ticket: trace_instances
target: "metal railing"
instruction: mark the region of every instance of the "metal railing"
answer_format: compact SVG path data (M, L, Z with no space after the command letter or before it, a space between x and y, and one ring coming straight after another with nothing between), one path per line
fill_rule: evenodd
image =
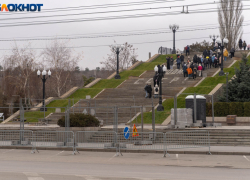
M31 140L32 142L32 134L33 132L29 130L0 130L0 146L25 146L32 147Z
M172 149L179 149L194 148L198 148L207 147L209 150L209 154L211 154L210 151L210 139L209 132L204 130L201 130L197 131L183 131L167 132L166 134L166 138L167 150Z
M132 129L129 133L129 137L127 135L125 139L124 133L118 133L114 131L79 131L75 132L71 131L41 131L19 130L0 130L0 146L15 146L32 147L32 154L39 148L73 148L73 155L79 149L112 149L116 151L116 156L119 152L129 150L141 150L145 152L150 151L162 151L164 154L164 158L166 155L168 150L173 149L201 148L208 148L208 152L210 155L210 139L209 132L205 130L191 131L176 131L164 133L162 132L138 132L133 135Z
M117 154L118 150L117 145L117 133L113 131L79 131L75 133L75 148L76 150L81 148L84 149L115 149Z
M138 132L134 134L138 136L132 136L133 132L131 130L130 137L127 139L124 138L124 133L118 133L118 138L117 136L119 143L119 152L121 152L123 150L146 150L163 151L165 155L166 148L165 137L165 133L157 132Z
M72 131L33 131L32 141L33 149L33 153L35 150L39 150L36 148L43 147L49 147L66 148L71 148L73 149L73 153L75 153L74 136L74 132Z

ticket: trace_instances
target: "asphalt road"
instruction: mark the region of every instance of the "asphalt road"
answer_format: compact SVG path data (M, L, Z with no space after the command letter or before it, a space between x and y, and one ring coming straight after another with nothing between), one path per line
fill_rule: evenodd
M62 180L66 179L75 180L125 180L129 179L142 180L160 179L173 180L217 180L234 180L238 179L243 180L250 180L250 156L226 156L204 155L170 155L170 157L163 158L161 154L145 154L127 153L122 156L114 157L115 153L93 152L80 152L80 154L72 155L70 151L40 151L40 153L31 154L29 150L0 149L0 180Z

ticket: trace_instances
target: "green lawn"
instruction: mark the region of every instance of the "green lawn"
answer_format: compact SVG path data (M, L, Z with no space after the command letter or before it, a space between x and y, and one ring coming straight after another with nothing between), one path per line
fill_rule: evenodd
M167 56L171 57L172 56L174 60L178 58L177 57L176 54L170 54L168 55L160 55L159 57L152 61L152 62L165 63L166 63L166 58Z
M127 78L131 76L135 77L139 77L144 71L145 70L127 70L125 71L124 71L120 73L121 79L129 79Z
M26 120L26 122L38 122L39 117L40 118L44 118L44 112L36 111L32 112L25 112L24 117ZM46 112L45 113L45 117L49 115L51 113L48 111Z
M83 89L79 89L74 93L70 96L67 98L74 99L72 98L77 99L86 99L86 95L90 95L91 97L92 98L96 96L97 94L103 90L103 88L81 88Z

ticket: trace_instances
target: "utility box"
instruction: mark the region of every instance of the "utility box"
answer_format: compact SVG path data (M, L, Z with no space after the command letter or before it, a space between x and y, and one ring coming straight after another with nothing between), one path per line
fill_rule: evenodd
M237 116L235 115L228 115L227 118L227 124L231 125L235 125L236 124L236 120Z
M198 95L196 97L196 120L202 120L203 125L205 122L206 124L206 98L204 96ZM193 113L193 123L197 123L195 122L194 121L194 96L192 95L190 95L186 97L186 108L188 108L192 109Z

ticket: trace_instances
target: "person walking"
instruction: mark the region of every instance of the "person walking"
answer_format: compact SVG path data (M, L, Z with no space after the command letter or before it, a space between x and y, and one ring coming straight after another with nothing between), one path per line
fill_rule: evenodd
M190 55L190 48L188 44L186 47L186 56Z
M199 64L198 69L198 76L201 77L202 76L202 72L203 68L202 68L201 64Z
M225 62L228 56L228 52L226 48L225 49L223 53L224 58Z
M235 49L232 47L230 51L231 57L231 58L234 57Z
M174 60L172 56L171 55L170 62L170 69L173 69Z
M149 98L153 97L152 96L152 88L150 84L148 87Z
M197 64L195 64L193 70L193 79L196 79L197 73Z
M167 70L170 70L170 57L168 57L170 56L166 57L167 63Z
M201 63L201 65L204 65L203 61L204 63L204 57L203 59L202 55L200 55Z
M195 54L193 58L193 62L196 63L198 62L197 55Z
M144 89L146 93L145 99L146 98L148 97L148 84L146 84L146 87L145 85Z
M243 45L244 50L246 50L246 48L247 44L244 40Z
M183 66L183 70L184 78L187 77L188 77L187 66L185 62L184 62Z
M248 44L247 49L250 50L250 44Z
M180 69L180 66L181 60L179 56L177 58L177 69Z
M206 58L207 54L207 50L205 49L203 52L203 57Z
M181 64L183 68L184 59L184 56L181 52L180 60L181 58Z
M212 61L212 66L215 67L214 64L215 66L215 55L213 55L211 59Z
M243 45L242 39L240 39L239 42L239 49L241 50L242 49L242 45Z

